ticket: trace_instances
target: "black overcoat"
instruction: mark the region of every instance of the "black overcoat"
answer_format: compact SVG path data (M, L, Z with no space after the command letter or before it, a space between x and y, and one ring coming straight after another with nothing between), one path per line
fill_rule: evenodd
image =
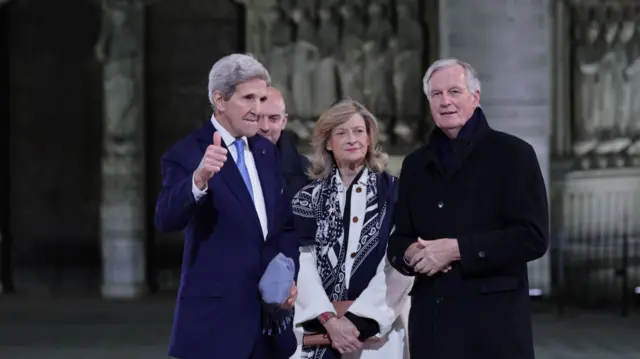
M305 186L311 182L307 174L307 172L310 166L310 161L304 155L300 154L291 136L287 131L283 131L276 145L280 154L281 164L286 184L286 188L289 198L293 198L295 194Z
M544 255L548 247L548 204L545 186L536 155L531 145L516 137L490 128L481 110L476 109L475 129L469 137L452 140L453 154L446 171L436 148L436 138L443 135L437 128L427 144L407 156L403 163L399 183L399 195L395 213L395 231L389 241L388 258L394 267L407 275L416 275L404 265L403 254L418 236L426 240L457 238L462 259L454 263L451 271L433 276L417 275L411 294L411 308L409 321L410 357L417 359L534 359L527 267L527 263Z

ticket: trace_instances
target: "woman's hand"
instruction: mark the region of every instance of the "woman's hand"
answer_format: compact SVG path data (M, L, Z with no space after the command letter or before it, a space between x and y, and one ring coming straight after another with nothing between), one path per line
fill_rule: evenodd
M363 343L359 341L358 336L359 338L360 333L351 321L344 317L334 317L327 321L324 325L331 340L332 346L342 354L347 353L354 352L362 348Z

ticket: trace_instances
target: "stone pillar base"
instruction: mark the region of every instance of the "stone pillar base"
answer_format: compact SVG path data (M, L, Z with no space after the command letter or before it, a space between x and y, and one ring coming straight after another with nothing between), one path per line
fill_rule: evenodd
M105 298L133 298L146 293L144 248L141 229L133 229L128 232L114 233L103 231L102 242L103 250L103 276L102 293ZM130 228L136 223L142 223L141 217L128 212L126 206L118 211L109 211L104 205L103 210L103 222L113 228L115 226L114 222L119 219L121 224L127 220L131 221ZM122 217L118 217L114 214L119 213Z
M101 286L101 292L103 297L109 299L132 299L140 297L146 294L147 290L146 286L142 283L138 284L128 284L108 283Z

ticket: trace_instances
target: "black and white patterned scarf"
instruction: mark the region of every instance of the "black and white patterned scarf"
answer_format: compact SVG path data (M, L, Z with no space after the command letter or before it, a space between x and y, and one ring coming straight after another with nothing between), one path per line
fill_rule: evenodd
M293 202L293 211L295 215L311 219L315 219L317 227L315 235L315 245L317 268L326 293L331 301L340 301L347 300L348 291L346 285L347 281L345 276L346 268L345 262L347 254L348 240L356 240L356 238L344 239L343 215L340 206L338 183L339 174L337 167L332 174L325 179L313 183L300 190ZM366 200L366 208L363 225L358 243L356 255L351 272L352 277L362 262L378 246L380 229L386 212L386 200L383 208L379 208L377 174L372 171L367 171ZM324 359L334 357L325 347L303 347L302 359ZM350 201L349 197L344 201Z

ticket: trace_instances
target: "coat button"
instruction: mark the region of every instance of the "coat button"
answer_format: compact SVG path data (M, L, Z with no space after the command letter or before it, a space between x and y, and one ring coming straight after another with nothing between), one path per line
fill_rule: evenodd
M436 304L439 304L443 302L443 297L438 297L436 300Z
M352 221L354 222L352 223L357 223L358 222L358 218L356 215L355 217L353 217Z
M361 193L362 192L362 188L360 187L356 187L356 191L357 193Z
M486 254L484 251L480 251L479 253L478 251L478 257L483 258L485 258Z
M440 208L443 208L444 204L444 203L443 201L439 201L437 205L439 209Z
M356 252L352 252L350 255L351 258L355 258L357 254Z

